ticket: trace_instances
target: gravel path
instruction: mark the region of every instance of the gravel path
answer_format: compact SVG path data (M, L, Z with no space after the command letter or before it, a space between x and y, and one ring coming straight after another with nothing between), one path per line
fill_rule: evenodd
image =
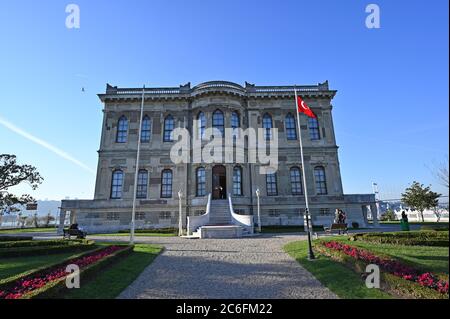
M336 296L326 288L292 258L281 249L289 241L305 239L305 236L287 235L275 235L241 239L210 239L206 240L184 239L176 237L143 238L138 236L137 241L161 245L165 247L164 252L149 266L140 275L118 298L125 299L164 298L177 299L210 298L214 299L261 298L336 298ZM108 237L107 240L125 240L125 237Z

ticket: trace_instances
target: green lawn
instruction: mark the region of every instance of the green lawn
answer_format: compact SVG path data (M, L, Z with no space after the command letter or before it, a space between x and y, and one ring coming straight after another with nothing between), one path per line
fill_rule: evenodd
M356 273L337 262L335 262L326 257L320 256L317 253L317 259L313 261L309 261L307 258L307 241L298 241L287 244L284 248L287 253L296 259L299 263L316 277L321 283L332 291L341 298L348 299L377 299L381 298L385 299L392 298L389 294L377 289L369 289L365 286L365 282L361 279L360 275Z
M385 244L368 243L361 241L353 241L351 242L347 241L347 237L339 237L334 240L344 241L351 245L367 249L373 252L390 256L423 271L429 271L437 273L444 273L448 275L449 271L449 247L418 246L409 246Z
M1 230L0 228L0 235L3 234L15 234L26 233L45 232L56 232L56 228L54 227L50 227L46 228L26 228L20 229L22 228L16 229L7 229Z
M68 258L77 256L80 254L87 253L85 252L76 253L70 252L59 254L50 255L32 256L21 257L7 258L0 258L0 282L10 277L15 276L24 275L33 271L41 267L47 267L52 265L57 264Z
M340 297L353 299L362 298L389 298L389 295L379 290L366 288L364 282L359 275L338 262L333 261L327 257L316 254L317 260L313 261L307 261L307 241L300 241L290 243L284 247L285 251L293 257L303 266L309 271L321 282ZM341 241L354 246L369 250L379 255L389 256L425 272L429 271L436 274L440 274L448 278L449 268L449 247L411 246L396 245L388 244L368 243L361 241L348 241L348 236L337 236L333 237L323 238L315 241L316 244L321 241L331 241L329 240Z
M117 263L99 273L93 280L83 283L83 280L81 276L81 289L74 289L64 294L63 298L70 299L111 299L115 298L136 279L139 275L148 265L152 263L155 258L162 250L162 248L157 246L144 244L136 244L133 253Z

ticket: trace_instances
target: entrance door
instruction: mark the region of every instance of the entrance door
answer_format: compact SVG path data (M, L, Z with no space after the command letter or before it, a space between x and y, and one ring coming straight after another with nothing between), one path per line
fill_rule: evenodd
M226 199L226 170L225 166L219 165L213 167L213 171L212 190L213 190L212 199L216 200L221 199Z

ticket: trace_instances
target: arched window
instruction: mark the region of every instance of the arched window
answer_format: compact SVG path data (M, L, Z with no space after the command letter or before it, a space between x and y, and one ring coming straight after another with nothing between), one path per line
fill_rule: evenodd
M263 117L263 124L265 140L268 141L272 139L272 130L273 126L272 117L268 114L266 113Z
M115 170L112 175L111 190L111 199L121 199L122 197L123 177L123 171L121 170Z
M236 196L241 196L243 195L242 180L242 169L240 166L236 166L233 170L233 195Z
M275 173L271 173L273 174L266 174L266 183L267 195L270 196L276 196L277 194L277 174Z
M163 141L165 142L169 142L173 141L171 134L174 129L175 125L173 116L171 115L169 115L165 118L164 123L164 132Z
M303 194L301 177L301 173L300 168L296 167L294 167L290 169L290 175L291 185L292 195L299 195Z
M118 121L117 129L116 142L119 143L125 143L127 142L128 128L128 121L126 117L125 116L121 116Z
M198 138L200 139L204 139L205 135L206 123L206 118L204 113L202 112L200 112L197 117L198 133Z
M206 194L206 177L205 168L201 167L197 169L196 174L196 196L205 196Z
M295 121L295 117L290 113L286 115L285 122L285 126L286 136L288 140L296 140L297 138L296 126Z
M320 140L320 132L319 123L317 118L309 118L309 129L310 139L313 140Z
M138 173L137 185L136 198L144 199L147 198L148 178L148 174L147 170L141 169Z
M238 113L234 111L233 111L231 115L231 127L233 130L233 140L240 136L239 135L238 131L234 131L240 128L240 117Z
M222 111L218 110L217 110L213 113L213 117L212 119L213 123L212 124L213 128L217 128L220 132L222 137L224 137L224 115Z
M327 195L327 188L325 170L323 166L318 166L314 168L314 173L315 179L316 191L317 195Z
M168 169L162 171L161 184L161 197L164 198L171 198L172 196L172 187L173 175L172 170Z
M151 122L150 118L146 115L145 115L142 121L141 134L141 142L146 143L147 143L150 141L151 135Z

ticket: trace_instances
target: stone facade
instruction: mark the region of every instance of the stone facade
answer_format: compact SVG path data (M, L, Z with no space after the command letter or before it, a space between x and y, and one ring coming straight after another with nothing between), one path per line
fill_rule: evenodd
M305 206L304 194L293 194L291 168L301 168L294 93L294 86L257 86L247 83L243 86L231 82L215 81L201 84L191 88L190 84L172 88L145 88L144 114L150 129L149 140L142 143L139 169L147 175L145 197L137 200L136 227L144 228L177 227L179 210L178 191L182 190L182 221L186 225L186 216L202 214L205 210L208 194L213 192L217 185L217 176L213 177L214 166L221 165L225 167L225 173L220 182L226 196L231 193L234 209L241 214L256 214L256 189L260 189L261 219L263 225L294 225L303 224L302 212ZM70 211L70 218L89 231L113 231L130 227L138 137L142 89L119 88L108 85L105 93L98 96L104 104L104 111L94 200L62 200L61 219ZM347 214L349 222L358 222L363 227L366 222L367 211L376 209L374 195L344 195L340 172L338 154L333 123L331 102L336 92L325 83L297 87L298 93L318 116L318 127L314 127L306 116L299 117L304 149L305 169L312 217L315 224L330 224L336 208L343 209ZM164 140L166 119L170 116L175 127L186 128L193 136L198 132L197 121L200 111L205 115L206 127L212 127L213 113L219 110L224 116L225 128L232 126L232 114L237 115L241 129L263 127L263 116L270 116L274 127L278 130L278 153L279 165L276 177L276 194L268 194L266 187L266 175L260 174L259 164L245 162L240 164L215 163L211 164L197 163L174 164L170 157L170 151L175 142ZM172 171L172 187L171 196L163 196L161 184L163 172ZM241 169L242 196L233 194L233 170L238 164ZM113 198L113 174L116 170L122 172L120 198ZM205 192L199 196L197 189L197 170L200 166L205 172ZM288 114L295 116L295 138L288 138L285 119ZM318 191L317 168L323 171L325 190ZM118 130L123 131L124 141L118 142ZM126 118L126 127L118 121Z

